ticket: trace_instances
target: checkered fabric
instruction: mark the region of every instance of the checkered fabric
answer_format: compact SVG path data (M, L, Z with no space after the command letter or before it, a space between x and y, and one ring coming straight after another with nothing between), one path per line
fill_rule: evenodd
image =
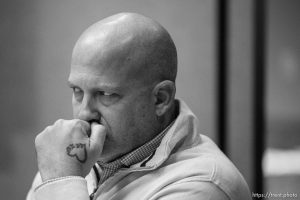
M116 173L119 169L124 168L128 168L132 165L142 161L143 160L152 154L160 144L161 141L165 134L169 128L173 123L173 122L158 135L155 138L136 149L131 152L112 162L108 163L104 163L99 161L97 162L103 171L100 178L99 184L101 184Z

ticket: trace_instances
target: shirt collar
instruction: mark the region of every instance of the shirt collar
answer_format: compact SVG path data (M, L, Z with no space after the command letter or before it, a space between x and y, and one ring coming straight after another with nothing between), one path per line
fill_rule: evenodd
M162 139L165 135L167 131L172 125L174 122L174 121L167 126L163 131L151 140L146 143L145 144L130 152L118 159L108 163L105 163L100 161L96 162L102 167L107 167L119 165L123 165L125 167L130 167L130 166L139 162L143 160L147 157L151 155L155 149L159 146Z
M100 181L101 182L103 182L111 176L120 169L123 168L129 168L130 166L140 162L151 155L157 148L160 144L163 138L168 130L172 125L174 121L167 126L163 131L151 140L136 149L116 160L108 163L106 163L99 161L97 162L100 167L101 167L102 171L102 175Z

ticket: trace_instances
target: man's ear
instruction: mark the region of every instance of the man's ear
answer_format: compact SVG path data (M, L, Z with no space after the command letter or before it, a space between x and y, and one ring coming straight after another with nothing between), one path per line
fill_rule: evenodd
M175 97L176 89L174 81L166 80L157 84L153 90L155 99L156 114L157 116L161 116L165 114L170 108L171 107Z

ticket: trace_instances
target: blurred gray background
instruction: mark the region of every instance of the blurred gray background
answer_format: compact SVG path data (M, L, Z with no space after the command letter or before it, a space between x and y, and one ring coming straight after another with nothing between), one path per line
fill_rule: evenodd
M163 0L159 1L151 0L87 0L83 1L77 0L1 0L0 5L0 100L0 122L1 126L0 139L0 189L1 199L24 199L37 170L34 146L34 139L36 135L59 118L72 119L71 102L71 92L66 83L69 71L71 53L74 44L82 32L90 25L105 17L123 11L140 13L159 21L170 33L174 40L177 47L179 59L179 67L177 83L177 97L181 98L186 101L200 120L200 130L217 142L216 123L216 46L216 8L217 0ZM267 52L266 56L267 66L267 97L266 101L267 117L266 149L293 149L300 146L300 58L300 43L299 16L300 0L269 0L267 7ZM266 178L266 189L271 190L277 190L288 176L270 173ZM299 178L295 179L286 181L294 186L299 184ZM241 172L245 175L248 171L241 167ZM236 161L237 166L243 166L243 162ZM239 115L242 119L244 114L242 109ZM239 151L239 155L243 156L243 151ZM247 30L240 29L241 34Z

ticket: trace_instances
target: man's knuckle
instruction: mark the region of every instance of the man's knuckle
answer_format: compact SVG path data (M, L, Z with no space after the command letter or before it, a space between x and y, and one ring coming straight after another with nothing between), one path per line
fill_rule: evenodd
M76 128L82 128L83 124L81 120L75 119L77 120L73 120L73 126Z
M64 120L63 119L59 119L54 123L57 124L62 124Z
M72 126L76 128L79 128L80 126L80 122L78 121L74 121L73 123L72 121Z
M47 132L52 131L50 130L54 127L52 126L47 126L44 130L43 132Z

